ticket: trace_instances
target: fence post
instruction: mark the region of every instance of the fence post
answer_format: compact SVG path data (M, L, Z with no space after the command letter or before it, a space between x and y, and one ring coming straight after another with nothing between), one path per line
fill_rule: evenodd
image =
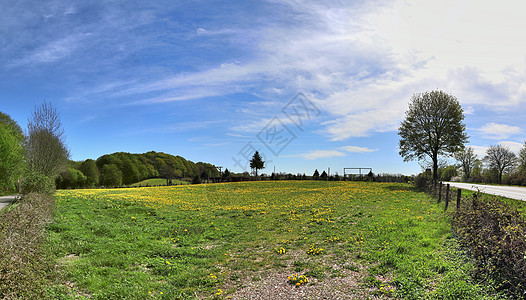
M460 206L461 196L461 189L459 188L457 192L457 210L458 210Z
M446 211L448 207L449 197L450 184L447 184L446 188L446 192L445 205L444 211Z
M440 181L439 185L438 198L438 202L436 203L440 203L441 202L442 190L442 184Z

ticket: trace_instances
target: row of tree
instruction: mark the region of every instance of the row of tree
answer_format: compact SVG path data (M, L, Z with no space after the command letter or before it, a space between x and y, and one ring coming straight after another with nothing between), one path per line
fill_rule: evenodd
M455 154L454 156L458 163L444 168L451 170L441 176L447 179L453 176L461 175L462 180L467 182L508 184L519 185L526 185L526 140L523 146L517 155L507 147L502 145L495 145L491 146L487 149L484 157L480 158L475 154L473 148L469 147Z
M20 191L25 193L34 192L53 192L55 188L72 188L127 185L151 178L164 178L168 180L175 178L212 178L221 176L216 167L208 163L200 162L194 163L181 157L152 151L144 154L133 154L121 152L101 156L97 160L89 159L79 162L69 161L69 153L64 140L64 131L60 119L60 115L50 103L44 102L41 106L37 106L28 120L28 124L26 132L6 113L0 112L0 193Z
M79 162L70 161L67 169L63 171L57 179L57 187L62 188L70 188L97 187L101 186L110 187L128 185L152 178L163 178L168 180L178 178L215 178L220 176L219 172L215 166L211 164L202 162L194 163L180 156L175 156L160 152L151 151L143 154L136 154L120 152L104 155L95 160L91 159L87 159Z
M67 164L69 153L64 141L64 133L59 114L51 104L45 102L36 108L28 120L27 130L25 134L19 125L7 114L0 112L0 191L5 192L11 192L18 190L25 193L36 192L52 192L54 188L53 180L57 177Z

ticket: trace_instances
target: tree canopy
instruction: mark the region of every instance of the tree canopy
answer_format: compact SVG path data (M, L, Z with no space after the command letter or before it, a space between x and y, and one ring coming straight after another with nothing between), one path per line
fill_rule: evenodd
M70 162L69 167L80 171L85 175L84 181L82 186L80 184L80 180L84 177L76 176L77 173L68 169L60 174L61 177L57 182L62 188L71 187L115 186L128 185L150 178L163 178L168 179L185 177L190 178L204 174L216 178L220 176L219 172L215 166L209 163L201 162L194 163L181 157L159 152L150 151L142 154L135 154L123 152L119 152L104 155L95 160L90 159L80 162Z
M490 169L496 170L497 176L497 183L502 183L502 177L503 173L507 171L511 171L515 166L517 159L515 154L507 147L500 145L491 146L487 149L485 158L484 159L489 165Z
M463 179L466 180L470 180L472 176L472 171L474 168L478 160L477 156L474 154L474 150L473 147L468 147L454 154L455 159L460 163L461 168L463 172Z
M24 157L22 145L23 145L25 138L19 125L8 115L0 112L0 191L10 191L15 189L15 183L22 175L24 168Z
M416 159L421 160L428 156L433 161L433 179L437 181L438 159L441 155L449 156L463 149L468 137L465 131L464 117L463 110L459 102L455 97L440 90L434 90L412 96L405 118L401 123L398 133L400 137L399 146L399 154L407 161Z

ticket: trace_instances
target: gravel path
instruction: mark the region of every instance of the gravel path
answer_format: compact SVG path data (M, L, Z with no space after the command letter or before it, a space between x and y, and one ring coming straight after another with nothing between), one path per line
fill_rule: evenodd
M467 183L449 182L444 182L444 184L448 184L452 187L471 190L489 194L501 196L514 199L526 201L526 187L506 186L500 186L484 185Z
M0 210L1 210L5 207L10 204L14 201L20 196L18 195L13 195L9 196L4 196L0 197Z

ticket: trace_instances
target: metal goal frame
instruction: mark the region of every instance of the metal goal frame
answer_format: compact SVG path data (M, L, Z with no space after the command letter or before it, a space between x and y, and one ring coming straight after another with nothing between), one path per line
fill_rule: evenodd
M365 175L370 174L368 173L372 172L372 168L367 168L362 167L358 168L344 168L344 178L347 178L348 175L359 175L360 179L361 178ZM347 170L358 170L358 173L354 172L355 173L347 172ZM363 173L362 170L369 170L365 173Z

